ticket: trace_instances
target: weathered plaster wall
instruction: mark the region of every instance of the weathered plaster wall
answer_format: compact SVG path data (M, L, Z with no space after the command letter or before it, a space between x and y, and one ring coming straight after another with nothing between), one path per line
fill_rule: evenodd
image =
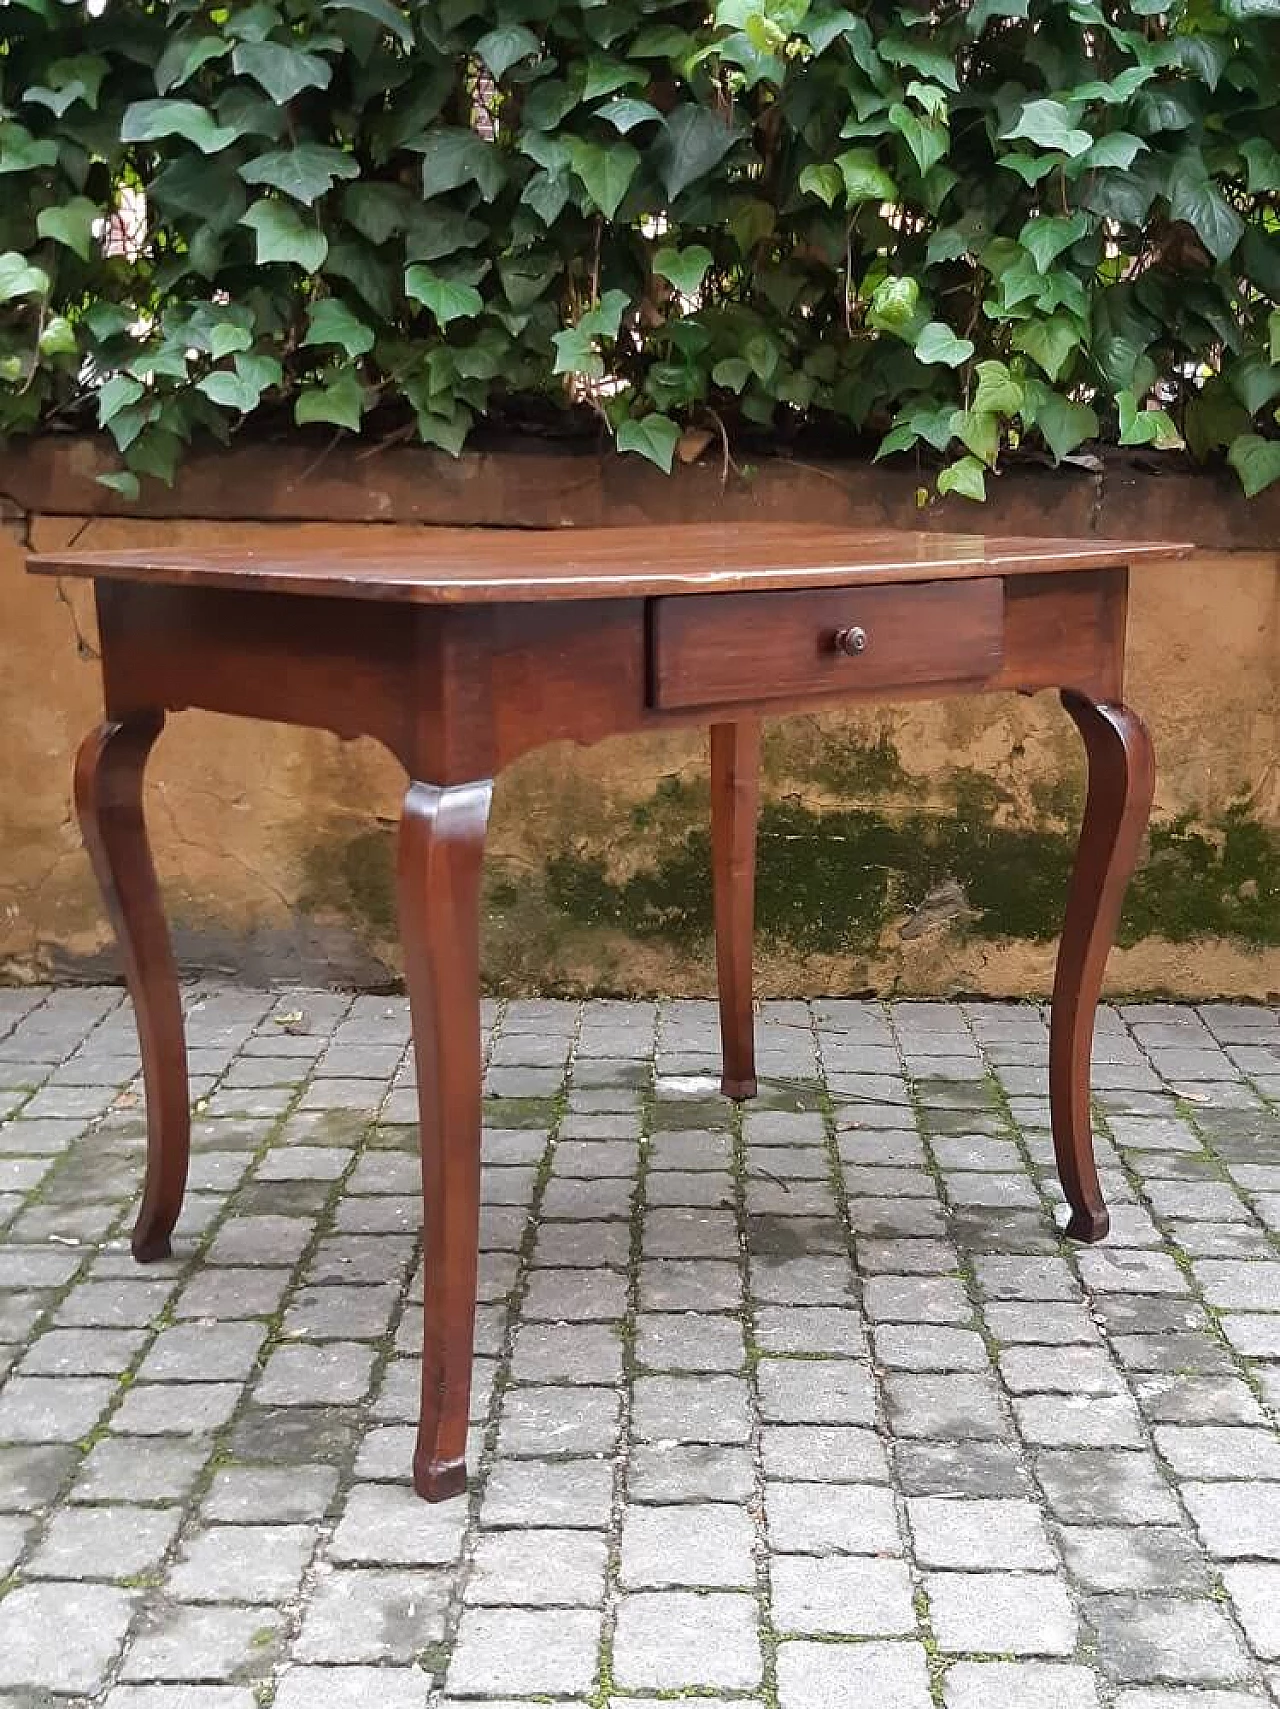
M98 711L92 608L84 587L31 581L21 570L25 544L257 543L272 529L357 547L373 517L411 540L417 520L561 522L730 512L916 526L909 486L863 473L773 467L725 497L703 470L670 484L596 460L480 459L461 468L430 458L332 466L318 478L295 459L215 471L207 462L161 502L173 515L123 519L91 480L94 453L81 445L53 460L42 450L0 471L0 765L0 976L101 976L115 965L69 804L69 759ZM758 982L764 991L1045 992L1051 979L1053 944L1084 782L1075 732L1051 696L908 705L769 724L760 862ZM949 513L944 525L1015 532L1104 532L1224 539L1236 547L1136 573L1131 600L1130 698L1152 724L1162 769L1149 856L1135 883L1110 978L1114 990L1267 996L1280 988L1280 553L1248 548L1263 519L1215 487L1116 474L1104 493L1093 480L1008 481L995 511ZM183 962L250 978L296 977L381 984L397 977L391 876L400 780L395 764L373 744L192 713L172 719L153 760L148 811ZM704 992L711 988L705 742L684 734L535 753L506 774L498 793L490 844L485 964L502 989ZM227 509L268 520L219 520Z

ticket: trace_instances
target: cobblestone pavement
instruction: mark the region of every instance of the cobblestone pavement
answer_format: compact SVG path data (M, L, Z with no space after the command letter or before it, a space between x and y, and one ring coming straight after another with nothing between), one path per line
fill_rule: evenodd
M527 1002L489 1010L482 1272L471 1498L430 1509L407 1488L420 1340L412 1075L402 1000L199 987L188 994L198 1119L192 1185L175 1261L140 1271L124 1241L139 1183L142 1125L130 1012L116 990L0 991L0 1335L8 1375L0 1397L0 1707L102 1703L113 1709L413 1709L464 1702L629 1705L693 1696L744 1709L1245 1709L1280 1697L1280 1015L1262 1008L1135 1005L1102 1015L1095 1052L1100 1148L1115 1229L1106 1247L1079 1252L1059 1242L1045 1098L1045 1017L1032 1005L768 1003L758 1026L765 1094L742 1114L714 1095L716 1022L712 1005Z

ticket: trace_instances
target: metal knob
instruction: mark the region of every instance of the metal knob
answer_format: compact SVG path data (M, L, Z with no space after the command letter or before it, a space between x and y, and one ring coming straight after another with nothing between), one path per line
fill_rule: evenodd
M838 631L835 637L836 650L848 656L855 657L865 652L868 645L868 635L861 626L852 626Z

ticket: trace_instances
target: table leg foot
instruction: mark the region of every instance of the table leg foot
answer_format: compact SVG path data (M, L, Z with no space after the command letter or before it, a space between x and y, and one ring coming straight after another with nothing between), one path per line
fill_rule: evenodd
M172 1245L169 1231L162 1226L143 1228L140 1221L134 1228L131 1238L131 1248L134 1259L140 1264L146 1265L166 1260L172 1256Z
M150 1263L171 1255L170 1238L182 1206L188 1169L190 1133L189 1091L179 983L143 818L143 786L146 761L165 721L158 711L105 722L82 742L75 767L75 800L83 838L117 938L136 1018L144 1082L147 1131L146 1184L131 1243L138 1261Z
M1110 1216L1104 1204L1093 1210L1073 1210L1065 1229L1066 1238L1087 1245L1095 1244L1104 1240L1110 1229Z
M398 898L416 1059L424 1214L424 1338L421 1409L414 1469L414 1487L426 1500L441 1501L464 1490L478 1263L481 1118L479 919L481 868L492 786L488 780L447 788L411 783L403 805L398 854Z
M749 1101L758 1095L758 1084L754 1076L742 1079L734 1079L726 1075L722 1077L720 1089L723 1096L728 1099L737 1102Z
M755 868L759 795L760 727L758 720L713 725L710 730L713 906L723 1066L722 1093L738 1101L756 1095L752 996Z
M1062 701L1083 737L1088 763L1087 798L1057 964L1050 1022L1050 1096L1052 1129L1059 1176L1071 1213L1066 1234L1087 1243L1102 1239L1110 1226L1094 1159L1090 1104L1093 1028L1106 960L1112 945L1128 880L1136 861L1154 793L1155 761L1149 734L1138 716L1122 705L1099 704L1077 693L1063 692Z
M461 1459L434 1462L415 1456L413 1470L413 1480L416 1493L424 1500L431 1503L443 1502L465 1492L467 1481L467 1471L465 1461Z

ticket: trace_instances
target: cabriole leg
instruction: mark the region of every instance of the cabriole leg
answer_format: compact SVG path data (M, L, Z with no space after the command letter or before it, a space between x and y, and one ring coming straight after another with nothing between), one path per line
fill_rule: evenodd
M165 720L157 711L105 723L83 740L75 766L75 798L82 834L118 940L137 1025L144 1081L148 1143L145 1189L132 1237L133 1255L143 1264L170 1256L171 1235L181 1209L188 1172L190 1117L186 1054L178 979L146 832L143 810L143 784L147 758Z
M755 719L711 726L713 908L722 1048L722 1093L737 1101L757 1095L752 997L755 871L759 798L760 724Z
M414 782L406 793L400 826L398 864L399 910L416 1059L424 1208L425 1318L420 1424L414 1460L414 1487L428 1501L440 1501L463 1491L478 1268L482 1067L480 1041L479 919L481 868L493 784L488 780L445 788Z
M1052 1127L1058 1171L1070 1209L1067 1236L1090 1244L1103 1239L1110 1225L1094 1161L1090 1107L1090 1079L1093 1028L1106 960L1112 945L1125 892L1146 827L1154 791L1155 761L1149 734L1138 716L1122 705L1100 704L1076 693L1064 692L1061 699L1084 739L1088 766L1087 801L1069 893L1053 991L1050 1045L1050 1095Z

